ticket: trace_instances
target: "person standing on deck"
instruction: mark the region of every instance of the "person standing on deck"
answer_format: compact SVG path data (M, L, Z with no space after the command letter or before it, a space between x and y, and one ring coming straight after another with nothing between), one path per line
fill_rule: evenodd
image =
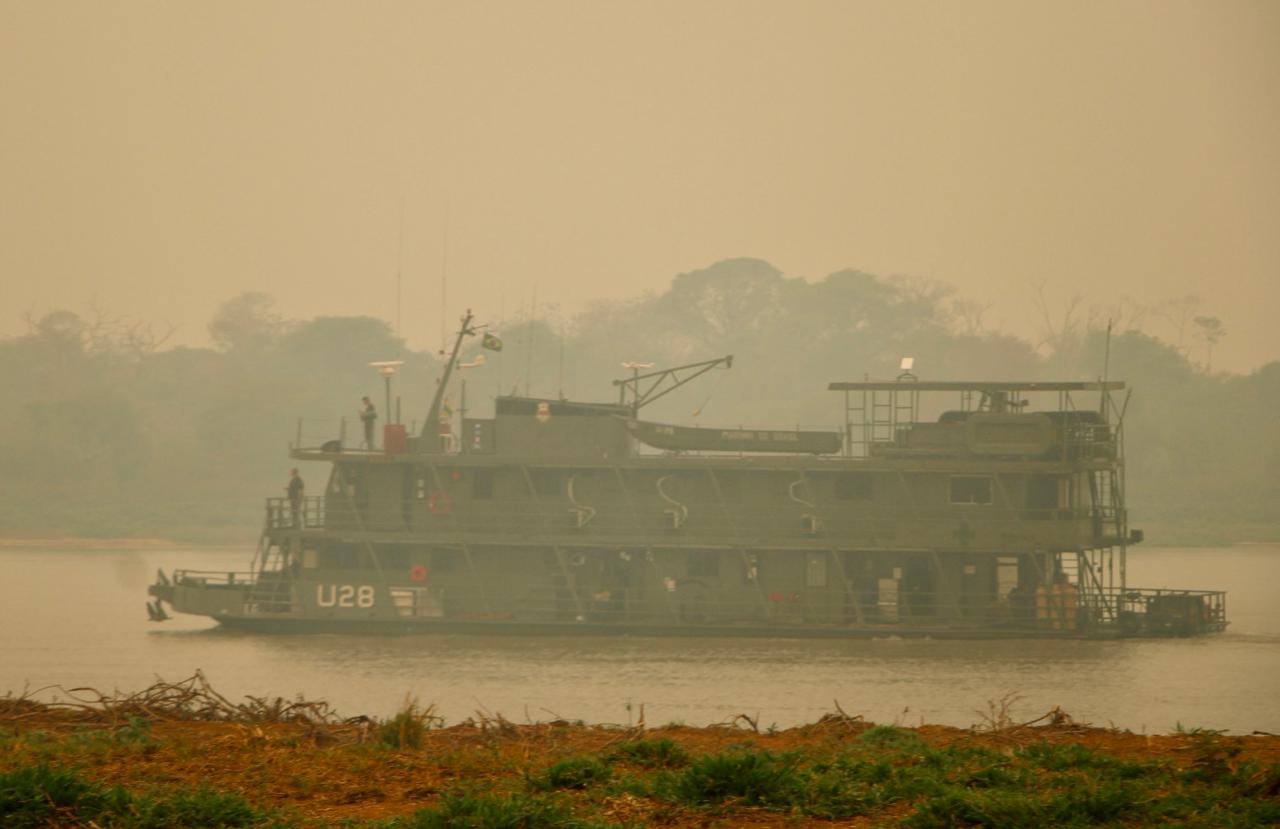
M377 418L377 413L375 408L369 397L366 396L362 398L363 405L360 411L360 418L363 424L364 432L364 440L365 448L369 450L375 449L374 436L375 425Z
M299 528L302 503L305 486L297 468L292 468L290 474L291 476L286 490L290 504L292 527Z

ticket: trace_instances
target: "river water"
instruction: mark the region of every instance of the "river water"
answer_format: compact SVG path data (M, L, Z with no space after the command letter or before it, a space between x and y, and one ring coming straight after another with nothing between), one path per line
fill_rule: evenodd
M247 695L328 700L342 714L390 715L410 697L431 705L452 724L480 712L521 722L565 718L597 723L635 724L642 705L649 726L675 722L704 726L746 713L761 725L787 727L814 721L835 707L880 723L980 725L991 701L1014 694L1013 717L1027 721L1058 705L1078 721L1162 734L1178 727L1280 732L1280 544L1219 548L1131 550L1128 581L1132 586L1228 589L1229 633L1195 639L1107 641L1002 641L735 639L724 638L415 636L263 635L222 630L207 619L181 616L162 624L147 622L144 593L158 566L219 570L244 570L252 550L202 549L127 551L0 549L0 694L56 685L139 691L159 679L179 681L202 669L216 690L233 699Z

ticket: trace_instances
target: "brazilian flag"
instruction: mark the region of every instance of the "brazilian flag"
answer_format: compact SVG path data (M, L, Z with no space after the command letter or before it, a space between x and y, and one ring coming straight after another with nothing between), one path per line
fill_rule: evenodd
M503 348L503 342L496 334L489 332L485 332L483 336L481 344L482 348L495 351L501 351Z

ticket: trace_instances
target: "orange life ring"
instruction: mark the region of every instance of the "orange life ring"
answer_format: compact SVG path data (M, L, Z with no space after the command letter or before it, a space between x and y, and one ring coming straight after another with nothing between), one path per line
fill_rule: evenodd
M428 577L428 571L426 566L422 565L414 565L409 570L409 579L414 582L425 582Z
M453 504L452 499L447 492L438 490L433 492L429 495L428 502L428 509L433 514L448 514L452 512Z

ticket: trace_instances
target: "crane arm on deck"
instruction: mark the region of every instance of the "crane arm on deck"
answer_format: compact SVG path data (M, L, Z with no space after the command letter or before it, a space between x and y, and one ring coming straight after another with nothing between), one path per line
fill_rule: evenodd
M660 398L718 366L722 365L727 369L732 367L733 354L723 357L643 374L636 373L632 377L614 380L612 384L619 387L619 405L626 405L628 395L630 391L632 415L635 416L642 407ZM645 385L640 381L653 380Z

